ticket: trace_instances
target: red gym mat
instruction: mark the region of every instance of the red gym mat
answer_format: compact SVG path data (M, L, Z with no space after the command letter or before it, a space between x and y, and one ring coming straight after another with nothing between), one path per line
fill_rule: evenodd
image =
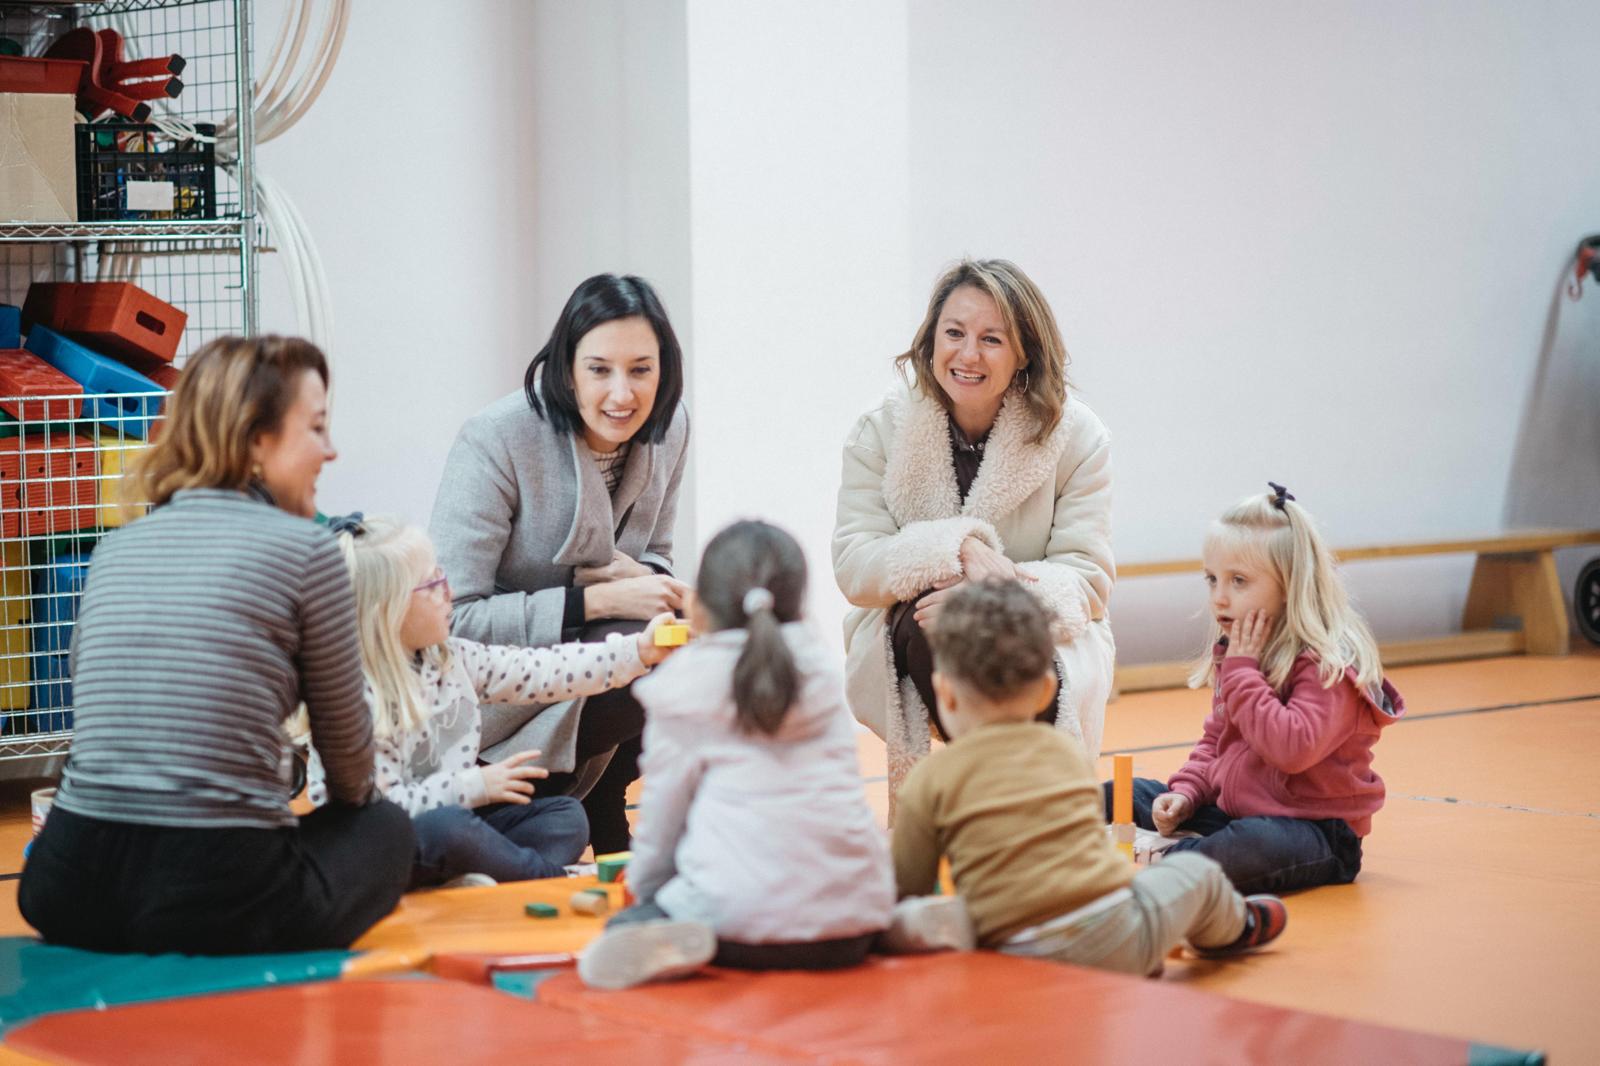
M695 1064L699 1066L763 1066L816 1060L752 1050L740 1043L654 1033L638 1027L534 1003L460 982L409 979L314 984L54 1015L31 1022L7 1034L5 1047L53 1063L131 1066L228 1063L237 1066L293 1062L300 1066L447 1063L451 1066L538 1064Z
M751 974L717 969L685 980L617 992L589 991L572 972L556 976L538 986L537 1000L622 1027L642 1027L689 1039L742 1040L751 1050L830 1061L893 1064L1072 1062L1178 1062L1336 1064L1383 1062L1466 1064L1471 1049L1468 1042L1223 998L1155 981L983 952L880 959L849 972ZM1271 967L1270 954L1244 964Z

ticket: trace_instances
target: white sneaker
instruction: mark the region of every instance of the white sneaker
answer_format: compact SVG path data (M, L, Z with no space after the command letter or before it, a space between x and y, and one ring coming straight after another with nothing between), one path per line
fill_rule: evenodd
M970 951L976 947L975 929L964 901L958 896L925 896L906 899L895 905L889 929L884 933L884 947L890 954L920 953L945 950Z
M493 878L483 873L466 873L441 885L441 889L447 889L496 886L498 882Z
M611 926L579 956L578 975L588 986L605 989L624 989L649 981L680 977L697 971L712 959L716 951L716 937L713 929L705 923L665 919Z

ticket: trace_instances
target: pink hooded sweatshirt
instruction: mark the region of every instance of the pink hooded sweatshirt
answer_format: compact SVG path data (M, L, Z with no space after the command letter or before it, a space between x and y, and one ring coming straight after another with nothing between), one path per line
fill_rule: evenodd
M1404 715L1403 699L1386 679L1377 693L1362 692L1351 669L1329 689L1323 687L1318 675L1318 658L1304 652L1293 663L1282 699L1266 680L1255 657L1221 658L1211 713L1205 722L1203 735L1184 766L1168 781L1168 788L1189 798L1197 808L1212 803L1232 817L1279 816L1314 820L1342 817L1359 837L1370 833L1371 817L1383 804L1386 786L1371 768L1372 750L1381 730Z

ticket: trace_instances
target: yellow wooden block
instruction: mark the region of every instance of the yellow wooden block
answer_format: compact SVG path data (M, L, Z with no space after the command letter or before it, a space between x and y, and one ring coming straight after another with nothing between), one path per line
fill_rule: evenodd
M133 458L148 447L146 441L129 438L121 438L116 433L102 432L97 439L96 454L98 465L98 496L100 503L97 516L97 524L104 529L123 526L131 516L123 509L120 485L122 477L128 470Z
M27 619L31 616L31 584L30 573L27 567L28 558L27 545L22 542L7 542L0 545L0 625L9 626Z
M665 647L681 646L688 642L690 634L689 626L685 624L671 623L658 626L655 631L653 640L655 645Z

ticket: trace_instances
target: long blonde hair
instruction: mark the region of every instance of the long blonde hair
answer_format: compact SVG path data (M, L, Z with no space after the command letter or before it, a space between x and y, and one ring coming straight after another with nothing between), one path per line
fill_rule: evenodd
M412 655L401 643L400 630L414 589L429 578L435 566L434 548L424 530L393 518L375 517L361 521L359 532L345 531L337 538L351 574L356 601L358 630L364 674L373 693L372 708L375 737L380 739L422 727L432 710L424 698ZM440 645L422 652L443 670L449 667L448 645Z
M1270 493L1246 498L1212 524L1205 541L1205 551L1229 550L1256 564L1278 581L1286 600L1283 619L1262 652L1261 669L1271 685L1281 693L1297 656L1308 650L1319 657L1319 678L1324 688L1331 687L1353 667L1359 688L1374 690L1381 684L1382 670L1377 645L1367 624L1351 605L1331 553L1323 541L1310 515L1295 501ZM1214 673L1212 649L1223 633L1213 616L1206 647L1190 676L1191 688L1211 683Z
M961 286L970 286L988 295L1000 311L1012 349L1023 356L1021 391L1022 400L1036 421L1035 443L1043 443L1059 424L1067 399L1068 384L1066 370L1070 360L1052 311L1042 292L1018 266L1004 259L973 260L966 257L945 271L935 284L923 322L919 326L910 349L896 357L895 364L903 374L909 369L918 390L951 411L951 402L936 380L932 364L934 340L943 306L951 293Z

